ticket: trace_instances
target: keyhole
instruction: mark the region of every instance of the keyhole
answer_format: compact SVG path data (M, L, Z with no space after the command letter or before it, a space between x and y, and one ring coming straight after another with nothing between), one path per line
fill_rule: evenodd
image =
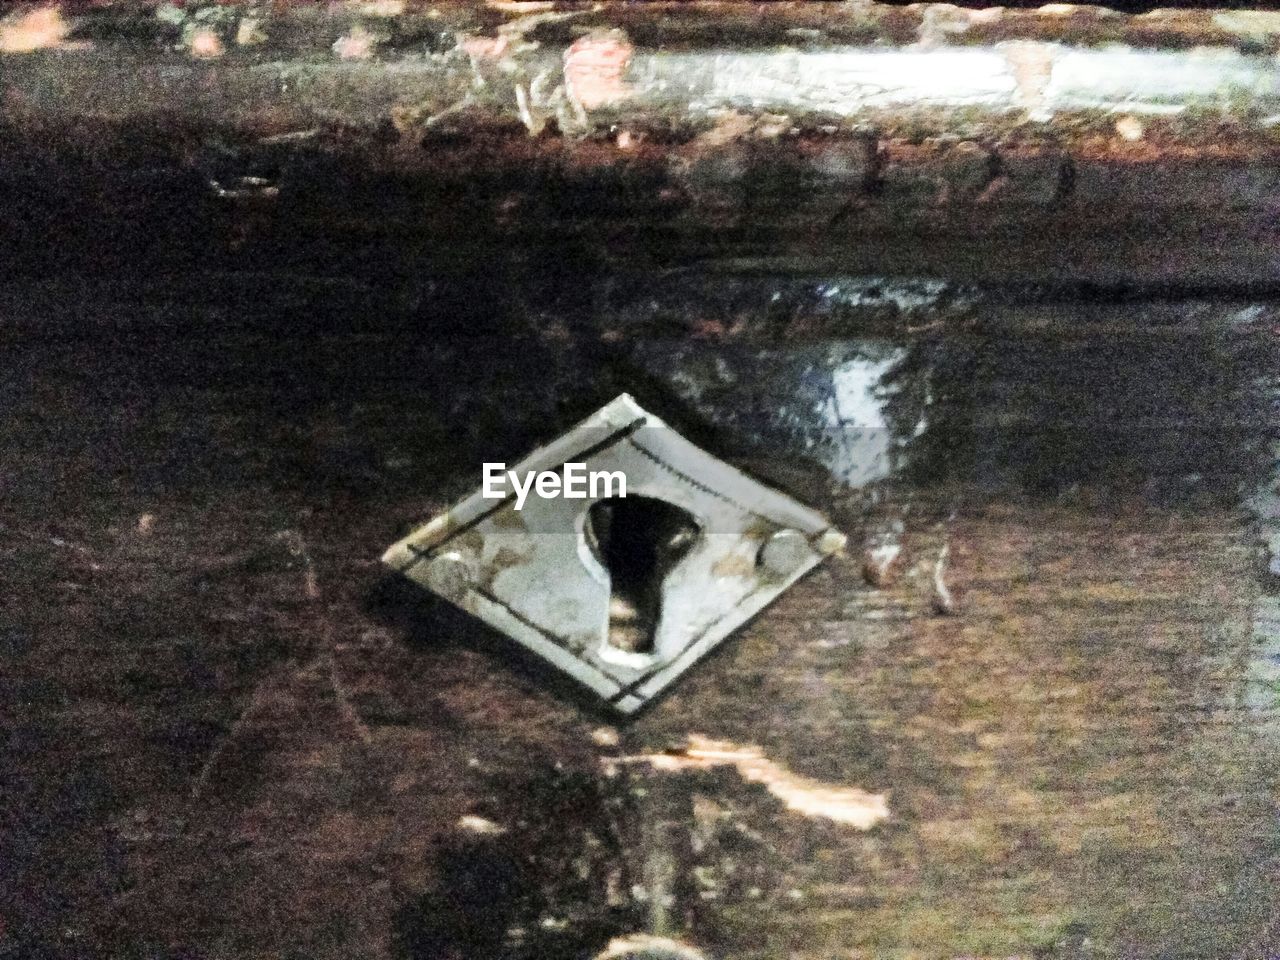
M645 496L603 499L591 507L586 527L589 541L598 558L610 575L611 587L608 643L618 649L632 653L653 653L656 630L661 616L662 584L669 573L693 545L699 534L699 527L689 512L664 501Z

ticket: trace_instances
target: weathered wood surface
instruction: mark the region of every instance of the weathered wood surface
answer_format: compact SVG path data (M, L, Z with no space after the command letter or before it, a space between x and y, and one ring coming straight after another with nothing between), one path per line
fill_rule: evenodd
M610 144L569 144L518 135L443 143L393 135L388 141L335 130L285 142L206 130L78 122L72 127L14 122L0 136L0 179L9 207L0 232L11 267L37 273L56 265L128 273L140 254L156 273L200 267L240 273L274 271L362 283L375 299L420 297L421 272L411 267L414 255L462 261L495 245L520 242L535 252L523 268L536 286L552 284L557 271L657 273L696 267L718 271L893 276L1026 288L1105 287L1117 296L1270 291L1276 274L1274 157L1269 149L1231 143L1187 151L1151 152L1103 137L1096 152L1062 150L1052 144L946 141L920 143L842 134L760 144L750 139L621 153Z
M522 304L530 290L434 273L419 312L371 311L359 290L282 277L250 283L149 277L141 292L82 285L70 275L4 290L3 463L3 746L0 849L5 952L15 957L585 958L615 934L661 931L723 958L983 957L1262 957L1278 950L1275 714L1268 699L1249 696L1262 565L1240 496L1265 470L1272 328L1267 304L1057 305L1053 321L984 328L978 315L962 337L920 332L939 398L925 460L943 479L892 483L879 500L827 492L821 502L855 538L899 519L905 563L886 587L868 587L858 551L817 571L636 722L617 729L516 661L497 638L389 587L375 560L383 546L475 482L480 459L516 454L619 386L645 380L678 396L677 366L552 330L525 337L443 338L428 318ZM751 747L801 782L887 794L888 819L869 830L796 811L731 766L669 770L639 757L686 747L692 734ZM945 541L956 613L937 615L932 569ZM789 389L764 375L723 389L743 407ZM711 327L699 348L709 370L733 343ZM570 317L577 287L567 283L551 299ZM801 475L790 454L774 470Z
M140 16L136 76L122 70L88 16L46 50L2 55L5 120L0 137L0 645L0 955L15 957L587 958L613 936L639 931L677 936L722 959L993 956L1257 958L1277 953L1276 716L1280 615L1246 499L1273 471L1275 356L1274 157L1267 92L1166 119L1104 114L1047 121L924 114L832 123L745 109L709 114L666 138L642 122L531 133L511 85L473 112L396 111L398 78L439 68L465 88L480 57L514 13L441 7L444 25L366 61L331 50L367 14L329 10L318 75L392 90L344 116L307 113L343 84L276 98L279 63L256 70L257 41L236 49L243 8L213 22L225 55L193 58L201 25ZM882 587L866 585L860 551L822 568L632 725L616 730L481 629L390 586L375 559L387 544L476 483L482 460L513 458L625 388L708 444L824 507L859 541L900 523L904 562ZM808 444L852 441L859 426L813 416L843 359L866 339L902 352L884 412L908 463L874 491L842 489ZM973 39L1098 40L1157 28L1273 70L1271 21L1200 13L1129 20L1081 10L964 18ZM696 50L716 9L652 12L609 4L582 17L658 52L675 32ZM940 8L778 7L741 15L761 43L817 14L901 23L905 45ZM160 96L214 84L195 117L96 109L157 76ZM889 818L867 830L813 811L853 787L886 802ZM718 766L686 751L693 736L729 743ZM264 84L261 98L216 93L229 76ZM532 55L562 66L572 29ZM933 581L942 547L952 615Z
M3 172L19 196L33 191L29 179L59 175L40 166L40 148L95 166L122 162L134 172L117 204L155 203L157 194L200 189L211 203L252 203L289 210L288 230L305 229L297 199L345 186L352 194L324 222L377 217L428 238L453 229L449 208L467 227L552 243L567 231L616 259L928 275L983 281L1267 285L1275 279L1275 120L1280 111L1273 64L1280 28L1275 14L1262 11L1160 11L1134 16L1061 4L1034 11L864 4L607 4L478 4L255 7L194 4L21 9L0 21ZM423 204L376 204L369 172L378 191Z

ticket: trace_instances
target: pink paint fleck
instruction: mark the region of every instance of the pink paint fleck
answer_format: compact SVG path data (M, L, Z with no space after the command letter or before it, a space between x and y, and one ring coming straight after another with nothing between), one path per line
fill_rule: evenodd
M221 39L215 31L205 28L201 28L194 31L190 36L189 45L190 52L193 57L205 59L220 57L224 52L224 47Z
M337 40L332 47L335 54L341 59L364 59L370 57L376 43L376 39L372 33L358 25L348 33Z
M629 96L629 88L623 77L634 52L634 47L620 30L613 29L606 32L596 32L580 38L567 49L564 56L564 74L566 90L571 98L583 108L588 110L610 105Z
M24 53L61 46L71 27L63 18L59 6L47 6L11 14L0 20L0 53Z

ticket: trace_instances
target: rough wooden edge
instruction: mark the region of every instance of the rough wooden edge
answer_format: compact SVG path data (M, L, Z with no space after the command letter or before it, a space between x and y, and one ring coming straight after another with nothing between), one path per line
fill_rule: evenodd
M1205 10L1124 15L1098 7L1050 4L1036 10L964 9L946 4L804 3L411 3L383 1L322 7L255 4L115 4L102 8L26 6L0 18L0 99L9 118L141 120L163 117L203 125L285 132L327 123L367 129L431 130L443 125L467 131L498 128L525 135L675 137L718 130L724 138L743 133L875 126L913 137L983 131L1072 140L1109 129L1122 141L1201 145L1245 141L1271 145L1280 114L1275 58L1280 48L1280 12Z

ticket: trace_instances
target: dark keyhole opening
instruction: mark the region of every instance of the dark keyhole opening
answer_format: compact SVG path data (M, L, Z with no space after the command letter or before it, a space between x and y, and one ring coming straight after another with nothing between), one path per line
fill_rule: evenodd
M654 648L654 637L661 613L661 587L667 575L693 545L699 535L699 527L689 512L664 501L646 497L627 497L602 500L591 507L587 525L588 539L611 579L609 644L626 652L651 653Z

